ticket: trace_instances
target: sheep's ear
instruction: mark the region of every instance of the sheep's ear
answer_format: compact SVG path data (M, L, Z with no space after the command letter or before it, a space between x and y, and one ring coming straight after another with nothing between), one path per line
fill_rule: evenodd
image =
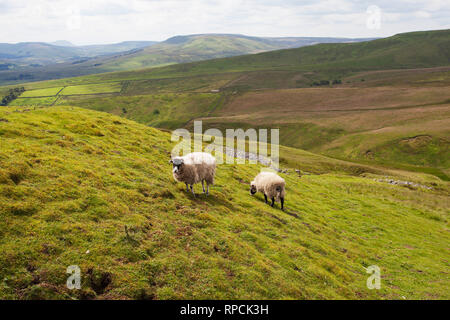
M169 160L169 164L173 164L173 160L171 160L173 159Z

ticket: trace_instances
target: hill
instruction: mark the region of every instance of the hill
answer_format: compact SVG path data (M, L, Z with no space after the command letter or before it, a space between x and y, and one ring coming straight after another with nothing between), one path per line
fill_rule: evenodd
M98 56L128 51L150 46L156 43L151 41L130 41L114 44L96 45L76 46L66 41L59 41L52 43L30 42L12 44L4 43L0 43L0 61L4 63L9 63L14 64L16 68L22 67L33 66L46 65L71 61L83 58L90 58Z
M0 59L2 63L9 63L14 64L14 67L48 64L62 62L72 59L75 57L79 57L77 50L72 47L54 45L46 43L32 42L27 42L25 43L12 44L4 43L0 43Z
M267 52L258 54L211 60L188 64L171 66L154 70L154 75L160 76L165 74L176 75L214 73L267 70L296 70L322 72L324 74L331 76L347 75L355 71L412 68L422 68L442 66L448 66L450 59L450 30L439 30L437 31L429 31L405 33L386 38L358 43L321 44L299 48Z
M330 44L176 65L160 68L102 74L59 80L25 84L26 90L12 105L74 105L112 113L155 127L173 129L181 127L192 128L193 120L203 119L205 127L226 128L250 128L273 127L280 128L280 138L283 145L307 150L341 159L430 173L447 181L450 175L449 104L448 89L450 85L449 50L448 30L410 33L363 43ZM176 43L187 39L174 39Z
M201 196L195 199L173 180L167 158L172 146L169 134L113 115L73 107L29 108L0 108L0 226L0 296L4 299L76 298L141 299L443 299L449 299L448 284L443 273L449 266L445 252L448 242L448 185L430 176L415 174L410 176L434 184L433 189L411 188L375 181L376 175L349 176L324 168L328 174L298 176L291 171L282 175L287 181L286 212L265 205L261 196L250 197L247 183L261 168L248 165L220 165L217 171L217 181L208 198ZM66 287L66 268L71 265L79 265L82 272L82 290L70 292ZM381 290L367 290L365 267L378 264L382 274ZM337 168L341 162L318 156L322 161L313 161ZM310 156L298 152L299 159Z
M286 38L264 38L225 34L203 34L199 35L177 36L160 43L148 42L126 42L110 45L96 45L73 47L50 46L49 44L39 44L48 51L42 52L35 49L37 44L27 44L26 49L20 48L26 44L4 45L9 50L3 49L4 53L13 54L17 56L5 56L5 71L0 73L0 83L19 83L27 80L32 81L61 78L88 74L153 67L181 63L248 54L280 49L305 46L325 42L346 42L365 41L369 39L296 37ZM14 71L14 63L24 62L46 64L45 67L22 68ZM20 56L25 50L29 54L25 56ZM0 44L0 59L3 48ZM60 64L49 65L51 62ZM13 65L6 65L6 63L13 63ZM89 59L97 56L102 56L93 59Z
M50 42L49 43L49 44L57 46L74 47L75 45L69 41L65 40L56 40L58 41Z
M182 63L226 57L236 56L280 49L300 47L325 42L341 42L364 41L367 39L325 38L268 38L252 37L240 35L220 34L202 34L198 35L176 36L156 45L126 56L105 63L102 69L109 71L115 71Z

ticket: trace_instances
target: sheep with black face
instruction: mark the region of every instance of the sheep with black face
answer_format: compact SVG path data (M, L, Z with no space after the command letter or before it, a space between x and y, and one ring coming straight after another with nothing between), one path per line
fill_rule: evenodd
M209 193L209 185L214 185L214 180L216 165L215 159L211 154L202 152L194 152L182 157L174 157L170 162L173 166L173 176L176 181L185 182L187 191L189 192L189 187L195 197L193 185L202 182L203 191L207 196ZM207 188L206 191L204 185L206 181Z
M275 201L281 202L281 209L284 210L285 186L285 180L276 174L272 172L260 172L251 183L250 192L252 196L257 192L263 192L265 199L265 203L268 203L268 198L271 199L271 206L274 206Z

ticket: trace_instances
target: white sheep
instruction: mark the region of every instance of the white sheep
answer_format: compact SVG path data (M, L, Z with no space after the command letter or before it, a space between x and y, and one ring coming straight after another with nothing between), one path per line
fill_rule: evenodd
M268 198L272 200L271 206L274 206L275 201L281 202L281 209L284 210L285 186L285 180L276 174L272 172L260 172L251 183L250 193L253 195L257 192L263 192L265 199L265 203L268 203Z
M209 185L214 184L214 178L216 166L216 160L211 154L202 152L194 152L182 157L175 157L169 162L173 164L173 176L176 181L183 182L185 183L187 192L189 192L189 186L195 198L195 195L193 185L200 182L202 183L203 191L207 196L209 193ZM207 189L205 192L205 181L207 185Z

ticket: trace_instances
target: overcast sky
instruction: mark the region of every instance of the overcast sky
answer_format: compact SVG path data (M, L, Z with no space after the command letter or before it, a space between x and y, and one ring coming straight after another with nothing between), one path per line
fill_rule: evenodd
M68 40L75 44L112 43L128 40L164 40L174 35L204 33L236 33L257 36L321 36L344 37L380 37L408 31L442 29L450 29L450 0L387 0L377 1L331 0L322 1L306 0L279 0L129 0L0 0L0 42L11 42Z

